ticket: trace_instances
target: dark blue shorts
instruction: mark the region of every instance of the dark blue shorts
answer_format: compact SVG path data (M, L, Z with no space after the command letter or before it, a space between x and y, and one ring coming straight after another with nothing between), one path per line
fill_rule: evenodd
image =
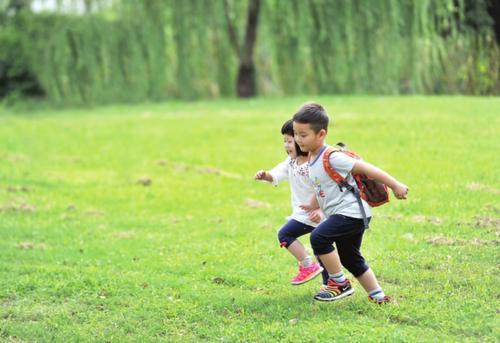
M360 252L364 229L363 219L354 218L341 215L333 215L318 226L311 234L311 245L316 256L327 254L335 250L333 243L335 243L342 265L352 273L356 277L360 276L369 268Z

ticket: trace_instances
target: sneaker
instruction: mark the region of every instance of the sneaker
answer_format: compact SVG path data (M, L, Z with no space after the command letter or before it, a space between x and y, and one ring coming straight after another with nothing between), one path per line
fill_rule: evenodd
M309 267L304 267L301 265L299 265L299 273L290 281L294 285L299 285L307 282L313 279L317 276L322 273L323 269L320 265L319 263L315 262Z
M354 293L354 289L352 287L351 283L348 279L342 283L337 283L330 279L326 287L324 288L322 287L319 293L314 296L314 299L320 301L333 301L338 300L351 295Z
M386 295L383 298L379 299L369 296L368 295L368 299L371 303L372 302L379 304L379 305L382 304L390 302L392 302L392 298Z

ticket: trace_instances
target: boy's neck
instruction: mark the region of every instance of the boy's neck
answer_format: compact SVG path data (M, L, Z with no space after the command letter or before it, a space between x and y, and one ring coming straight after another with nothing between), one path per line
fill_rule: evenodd
M324 142L322 142L318 147L313 150L310 151L310 155L313 157L315 157L320 153L322 148L323 148L324 144Z

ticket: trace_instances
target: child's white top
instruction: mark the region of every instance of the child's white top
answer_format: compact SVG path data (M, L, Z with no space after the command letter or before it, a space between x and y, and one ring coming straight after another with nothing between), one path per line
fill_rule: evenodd
M309 204L311 197L315 194L312 182L309 177L308 163L306 162L298 166L297 160L289 157L288 158L269 171L273 179L272 184L276 186L282 181L288 179L290 184L291 194L291 205L293 211L289 219L294 219L300 222L311 226L315 227L319 224L311 221L308 217L308 213L301 209L298 205Z
M314 185L317 200L326 218L336 214L341 214L349 217L358 218L363 218L360 208L355 196L350 191L344 188L342 192L337 183L328 175L323 166L323 156L326 151L327 146L325 145L317 157L313 161L309 161L309 171L310 177ZM343 176L350 185L357 187L351 173L351 171L356 161L357 160L341 152L334 152L329 156L329 161L331 165L337 172ZM371 212L370 207L363 199L362 201L365 211L367 217L371 217Z

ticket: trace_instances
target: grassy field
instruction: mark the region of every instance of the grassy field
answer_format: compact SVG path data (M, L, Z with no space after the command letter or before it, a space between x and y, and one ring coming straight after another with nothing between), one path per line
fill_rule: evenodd
M395 302L384 307L369 303L359 284L355 282L356 294L337 303L317 303L311 299L320 284L320 278L299 287L288 284L297 268L289 254L278 246L276 234L290 211L288 184L275 188L252 180L255 170L272 167L285 158L279 128L307 98L265 99L240 102L236 100L145 105L21 113L0 110L0 341L109 341L113 342L186 341L368 341L500 341L499 301L500 183L500 98L434 97L319 97L333 119L327 142L343 141L369 161L385 169L410 187L410 198L375 209L371 228L364 237L364 254L387 293L395 297Z

